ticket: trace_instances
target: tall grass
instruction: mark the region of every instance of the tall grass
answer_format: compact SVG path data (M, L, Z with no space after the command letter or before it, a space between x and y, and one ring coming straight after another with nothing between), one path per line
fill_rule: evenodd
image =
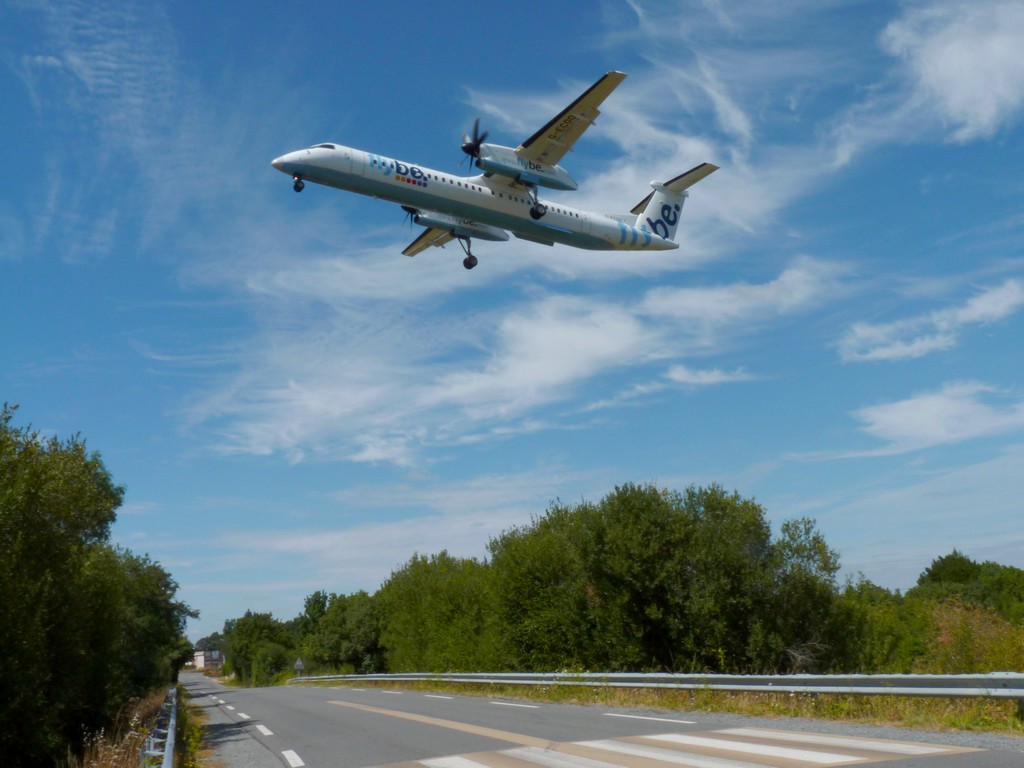
M954 600L934 604L931 614L931 631L928 641L927 651L917 664L919 671L941 674L965 674L995 671L1024 670L1024 628L1000 617L994 610Z
M63 768L139 768L139 757L151 728L164 701L166 695L161 691L143 699L132 702L118 717L112 730L98 732L87 737L82 756L69 755Z

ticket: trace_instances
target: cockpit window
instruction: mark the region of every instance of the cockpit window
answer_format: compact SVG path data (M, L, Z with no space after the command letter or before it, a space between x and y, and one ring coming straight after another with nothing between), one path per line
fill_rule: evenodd
M331 149L332 150L337 149L336 145L328 143L324 143L324 144L315 145L319 148Z

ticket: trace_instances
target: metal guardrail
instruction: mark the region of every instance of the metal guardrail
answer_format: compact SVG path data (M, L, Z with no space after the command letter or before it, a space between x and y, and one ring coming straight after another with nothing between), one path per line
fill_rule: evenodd
M177 686L170 689L160 710L153 728L147 737L146 743L140 754L140 768L173 768L175 744L175 737L177 726Z
M289 683L324 681L372 681L395 682L432 681L450 683L504 684L509 685L563 685L634 688L659 688L748 692L805 693L856 695L886 695L915 697L986 698L1018 701L1018 715L1024 718L1024 674L1009 672L972 675L722 675L713 674L699 675L652 673L451 673L444 674L424 673L308 676L292 678Z

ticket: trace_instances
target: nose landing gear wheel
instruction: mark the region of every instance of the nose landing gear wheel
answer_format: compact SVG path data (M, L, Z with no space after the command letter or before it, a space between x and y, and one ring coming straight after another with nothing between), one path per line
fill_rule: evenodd
M478 265L478 259L473 255L468 255L463 261L463 266L468 270L472 269Z
M305 187L304 183L300 177L296 176L292 178L294 178L294 183L293 188L296 193L301 192Z

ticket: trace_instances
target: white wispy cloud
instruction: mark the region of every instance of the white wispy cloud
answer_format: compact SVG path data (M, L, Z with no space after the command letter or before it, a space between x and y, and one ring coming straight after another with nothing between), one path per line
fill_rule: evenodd
M834 298L842 288L843 266L809 257L799 257L776 278L764 283L741 282L715 287L694 288L688 287L656 288L648 292L643 300L642 311L653 316L668 318L687 325L690 329L699 329L702 335L712 337L722 329L745 323L756 323L793 314L818 305L829 298Z
M747 381L751 380L752 376L742 369L727 371L718 368L712 369L693 369L683 365L676 365L669 368L666 374L667 379L674 383L690 386L708 386Z
M1018 2L956 1L908 5L901 16L886 27L880 38L884 49L904 62L916 106L933 114L952 129L949 138L960 142L989 137L1019 115L1024 104L1024 60L1020 55L1020 42L1024 34L1024 7Z
M185 165L185 148L170 139L187 121L188 110L182 107L194 101L178 71L175 37L166 14L158 4L97 2L87 5L59 2L24 10L29 26L41 28L42 34L32 39L37 49L21 53L16 70L36 111L48 118L45 124L53 139L49 147L53 173L44 176L48 197L59 206L60 217L39 217L38 241L51 235L50 225L60 225L56 235L66 249L65 258L76 260L107 255L115 249L116 236L125 226L125 220L143 217L143 228L158 226L179 209L180 195L168 195L164 188L169 168ZM97 218L90 204L101 185L107 198L120 185L131 186L132 192L125 190L103 216ZM139 184L146 186L145 194L139 194Z
M625 307L568 296L553 296L545 298L522 311L512 311L501 320L496 330L493 356L481 369L451 373L442 377L422 397L423 404L429 406L441 404L458 405L476 417L507 416L555 399L564 399L571 387L610 369L634 365L648 357L657 345L657 331L646 326Z
M897 454L1024 430L1024 400L985 383L974 381L949 382L936 391L920 393L903 400L861 408L851 415L861 423L861 431L887 444L872 455Z
M607 386L628 390L634 400L671 385L710 386L748 379L746 371L685 364L685 358L699 352L704 358L720 345L736 344L780 320L808 311L842 290L841 269L829 263L802 257L769 282L650 289L635 296L541 294L504 298L500 305L467 313L432 296L430 315L417 320L425 305L414 301L381 313L380 304L336 297L330 304L322 292L322 265L314 263L308 276L297 270L287 278L287 289L279 281L259 282L266 332L244 343L248 351L235 353L241 369L209 386L187 409L188 423L210 432L224 451L258 454L282 453L297 461L312 455L405 465L418 464L425 448L499 439L525 431L567 428L578 419L579 410L570 405L580 397L608 398ZM314 311L294 309L315 297ZM604 408L623 398L612 396Z
M861 322L854 324L838 344L839 354L845 362L912 359L953 347L957 343L962 332L970 326L988 324L1003 320L1024 308L1024 284L1015 279L1009 279L1000 286L981 292L962 305L884 324Z
M942 139L961 143L987 138L1019 120L1024 104L1024 65L1017 51L1024 29L1024 9L1016 2L969 2L950 0L931 3L908 3L878 35L878 46L894 60L895 66L872 84L863 100L847 108L838 118L831 134L835 144L835 164L844 165L862 151L890 143L905 144Z

